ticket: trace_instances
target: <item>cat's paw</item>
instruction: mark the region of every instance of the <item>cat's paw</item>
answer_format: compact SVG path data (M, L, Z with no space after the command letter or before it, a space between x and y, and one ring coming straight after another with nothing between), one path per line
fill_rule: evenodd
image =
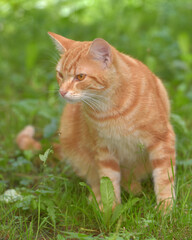
M173 199L171 198L163 200L160 202L159 203L156 208L164 214L168 214L172 211L173 205Z

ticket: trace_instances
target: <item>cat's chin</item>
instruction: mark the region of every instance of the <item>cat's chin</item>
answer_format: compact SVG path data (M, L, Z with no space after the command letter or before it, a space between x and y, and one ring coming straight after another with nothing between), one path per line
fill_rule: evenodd
M65 100L69 103L73 103L71 104L79 102L81 101L78 100Z
M63 97L63 100L67 101L69 103L75 103L80 102L80 99L76 98Z

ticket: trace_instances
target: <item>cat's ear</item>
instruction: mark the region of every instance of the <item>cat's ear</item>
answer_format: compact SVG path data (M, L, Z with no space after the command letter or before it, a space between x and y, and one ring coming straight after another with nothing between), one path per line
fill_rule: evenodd
M109 66L112 61L112 57L111 48L109 44L103 39L99 38L96 38L92 43L90 47L89 52L88 54L93 58L100 61L105 65L103 66Z
M74 42L75 41L66 38L60 35L50 32L48 32L49 35L53 41L56 47L60 54L63 54Z

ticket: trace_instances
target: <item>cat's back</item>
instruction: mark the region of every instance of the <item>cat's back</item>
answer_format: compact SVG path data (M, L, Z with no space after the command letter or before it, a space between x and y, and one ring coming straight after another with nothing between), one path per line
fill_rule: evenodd
M154 113L157 110L161 112L161 115L167 116L168 117L170 113L170 109L169 98L166 90L163 83L162 82L145 64L138 60L128 55L122 53L116 50L116 63L120 72L123 73L123 77L134 86L136 86L138 98L140 98L140 101L137 101L142 105L146 105L146 102L149 101L151 102L150 106L152 110L154 107ZM130 84L129 87L131 87Z

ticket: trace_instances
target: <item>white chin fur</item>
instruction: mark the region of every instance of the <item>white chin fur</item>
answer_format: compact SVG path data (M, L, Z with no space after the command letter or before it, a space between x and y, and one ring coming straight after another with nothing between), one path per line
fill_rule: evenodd
M66 100L67 102L72 103L80 102L81 101L80 97L74 96L72 96L67 93L65 96L62 96L60 95L62 99Z
M63 100L64 98L67 102L72 103L80 102L80 99L78 98L73 98L63 97Z

